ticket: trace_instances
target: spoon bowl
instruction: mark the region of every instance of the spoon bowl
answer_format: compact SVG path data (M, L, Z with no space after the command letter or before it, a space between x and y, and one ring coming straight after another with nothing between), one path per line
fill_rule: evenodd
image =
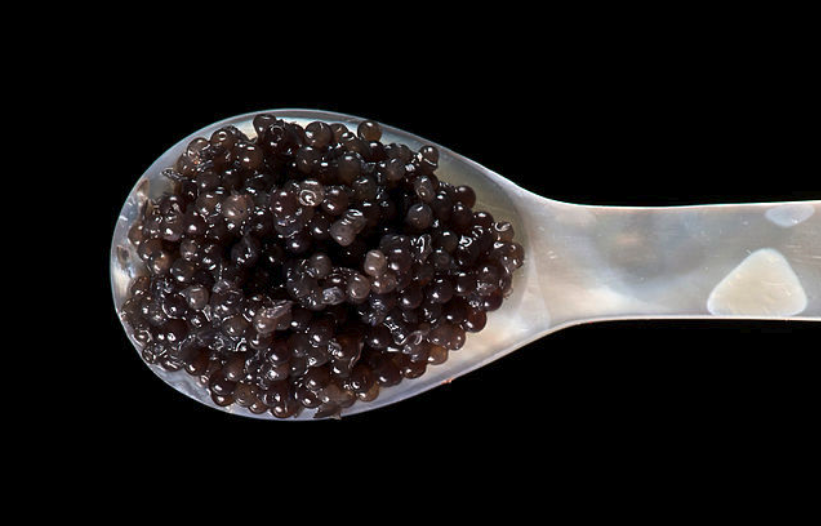
M446 363L429 367L424 375L381 390L374 402L357 402L342 412L343 416L367 411L409 398L466 374L556 330L580 323L620 319L739 318L821 321L821 201L653 208L588 206L549 200L523 189L498 174L442 146L399 129L382 124L383 143L403 143L415 150L431 144L441 151L437 176L450 183L471 185L478 196L475 209L488 211L498 220L510 221L516 232L516 239L525 249L525 265L514 274L513 291L498 310L490 313L484 331L469 335L463 349L451 352ZM264 112L304 126L313 121L339 122L354 130L364 118L317 110L289 109L245 114L220 121L190 134L159 157L136 182L121 211L112 239L110 271L115 306L119 315L132 279L145 273L145 267L126 236L146 200L160 197L172 185L160 172L173 165L193 139L231 124L254 138L253 117ZM270 413L256 415L236 405L218 407L195 378L183 373L170 373L157 366L149 366L154 373L179 392L215 409L252 418L275 419ZM122 324L137 352L141 349L126 322ZM291 420L311 419L315 410L304 410Z

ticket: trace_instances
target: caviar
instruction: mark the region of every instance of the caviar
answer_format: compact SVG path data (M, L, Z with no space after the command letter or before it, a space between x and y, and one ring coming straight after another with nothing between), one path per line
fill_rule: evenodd
M238 405L257 415L268 411L277 418L293 417L303 409L315 409L317 417L335 416L353 403L377 399L380 389L420 376L464 346L467 335L484 329L489 311L497 310L511 290L512 274L523 264L524 252L509 222L495 220L489 213L473 210L477 196L469 186L454 186L438 179L439 151L431 145L414 152L404 144L383 144L380 124L365 120L354 131L339 123L312 122L305 127L260 114L252 120L257 136L252 139L231 125L192 141L173 168L163 171L172 181L172 191L147 204L127 236L146 266L147 274L134 280L122 311L147 363L196 378L218 406Z

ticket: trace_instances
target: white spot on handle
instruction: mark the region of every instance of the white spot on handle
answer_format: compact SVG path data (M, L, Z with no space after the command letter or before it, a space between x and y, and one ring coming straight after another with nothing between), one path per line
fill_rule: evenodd
M710 295L707 305L709 312L715 315L736 316L794 316L804 311L808 304L807 296L799 279L785 257L775 249L760 249L749 256L717 285Z
M805 203L788 203L790 204L779 205L769 209L765 214L768 220L783 228L789 228L797 225L805 221L815 214L815 209L811 204Z

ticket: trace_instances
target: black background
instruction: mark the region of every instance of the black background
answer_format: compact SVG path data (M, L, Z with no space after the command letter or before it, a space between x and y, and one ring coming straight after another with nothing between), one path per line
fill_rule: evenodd
M257 436L374 424L402 448L401 432L421 427L439 432L417 452L448 447L445 432L469 425L483 441L491 430L514 429L519 435L551 436L565 446L684 448L719 443L730 446L764 434L805 438L816 412L812 398L816 390L818 325L776 322L620 322L581 326L557 332L477 371L408 401L336 421L287 423L260 421L223 414L185 398L153 375L127 341L113 310L108 279L108 249L117 214L132 185L157 156L186 135L214 121L245 112L281 108L314 108L365 116L407 130L455 150L541 195L573 202L603 204L664 205L809 199L819 199L817 148L793 123L808 95L792 88L774 93L742 78L706 73L689 77L665 71L579 70L546 79L539 74L516 71L498 72L488 77L456 70L445 78L339 77L331 89L312 90L314 77L282 80L273 75L238 88L207 77L187 77L178 65L151 75L162 80L146 80L141 72L120 71L96 88L128 102L135 109L126 115L111 113L99 101L100 118L126 124L99 138L108 173L102 186L107 215L95 222L99 301L107 351L105 391L119 394L95 399L109 429L130 430L206 429L230 434L245 430Z

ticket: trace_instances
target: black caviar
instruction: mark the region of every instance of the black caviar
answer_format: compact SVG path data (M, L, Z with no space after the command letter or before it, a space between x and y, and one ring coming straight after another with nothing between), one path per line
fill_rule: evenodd
M304 408L317 409L316 416L334 416L357 401L375 400L381 388L423 375L428 366L440 364L465 344L466 333L482 331L487 321L486 312L498 309L511 290L512 273L523 264L524 253L509 222L497 222L489 213L472 210L477 198L471 187L450 185L436 176L440 152L430 145L417 152L402 144L382 144L380 124L366 120L354 131L339 123L313 122L305 127L265 114L254 117L255 140L231 125L192 142L173 168L163 173L173 181L173 189L155 201L148 201L128 235L147 267L147 274L134 280L121 312L141 347L145 362L196 376L218 406L236 404L258 414L269 411L279 419L295 415Z

